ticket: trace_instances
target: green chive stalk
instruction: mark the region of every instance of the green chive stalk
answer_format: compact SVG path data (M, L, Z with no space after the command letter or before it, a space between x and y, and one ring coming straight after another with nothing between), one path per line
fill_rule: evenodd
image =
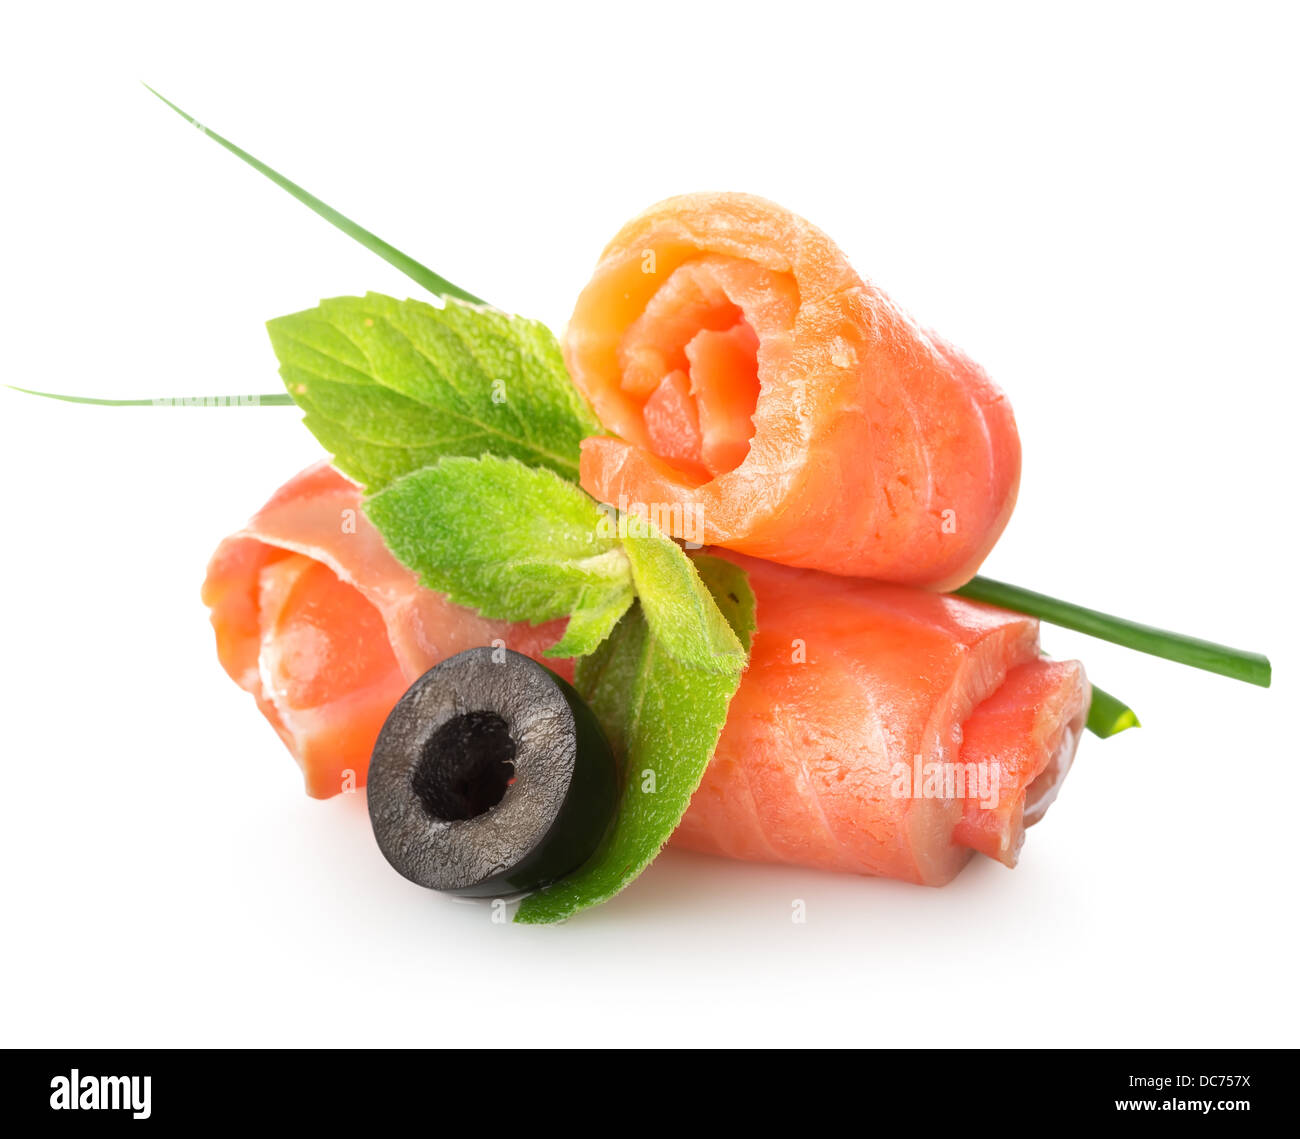
M1265 656L1124 619L1002 582L978 576L954 592L960 596L1018 612L1128 648L1267 688L1271 682L1271 664Z

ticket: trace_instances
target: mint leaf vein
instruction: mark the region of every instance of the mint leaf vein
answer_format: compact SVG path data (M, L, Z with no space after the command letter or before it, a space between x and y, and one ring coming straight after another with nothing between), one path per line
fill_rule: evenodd
M543 324L449 298L443 308L370 294L363 298L335 298L306 311L273 320L267 324L287 391L305 412L305 423L334 457L335 465L373 492L446 456L499 455L548 469L576 482L581 439L602 429L569 380L557 343Z

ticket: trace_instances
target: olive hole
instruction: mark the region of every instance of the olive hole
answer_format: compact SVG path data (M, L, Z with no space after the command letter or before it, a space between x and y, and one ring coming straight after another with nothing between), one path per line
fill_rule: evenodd
M501 801L514 775L515 744L503 719L493 712L473 711L456 716L439 727L423 747L412 778L412 787L427 813L434 819L448 821L468 819L482 814Z

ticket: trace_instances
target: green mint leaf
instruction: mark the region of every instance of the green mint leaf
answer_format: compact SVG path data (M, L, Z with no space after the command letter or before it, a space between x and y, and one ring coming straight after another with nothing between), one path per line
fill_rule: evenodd
M690 560L734 634L743 646L746 659L752 646L752 639L756 626L756 603L746 572L734 563L712 555L696 554Z
M523 900L514 920L538 925L561 921L620 892L649 865L677 827L715 749L731 699L740 683L740 668L725 672L691 666L667 651L637 604L625 615L609 638L591 655L577 661L576 685L597 716L623 762L624 787L616 820L609 836L589 861L568 877ZM742 570L718 559L700 557L700 576L717 591L717 598L734 622L732 637L747 639L754 626L754 599Z
M587 597L572 612L561 640L546 650L545 655L559 659L585 656L593 652L609 636L631 604L635 594L629 590L627 594L609 592L602 597Z
M685 664L706 671L729 674L743 667L748 653L683 549L644 520L635 516L627 518L624 542L636 590L646 620L660 647Z
M305 424L332 455L337 467L373 492L446 456L497 455L548 468L576 483L581 439L602 429L568 378L556 339L542 324L450 298L443 308L369 293L366 297L325 300L316 308L270 321L268 327L287 391L305 413Z
M633 579L628 558L595 500L551 471L488 455L475 459L452 457L401 478L368 499L364 508L395 557L417 573L423 584L489 617L536 623L568 615L570 622L561 641L547 652L553 656L580 656L590 652L610 633L634 600Z

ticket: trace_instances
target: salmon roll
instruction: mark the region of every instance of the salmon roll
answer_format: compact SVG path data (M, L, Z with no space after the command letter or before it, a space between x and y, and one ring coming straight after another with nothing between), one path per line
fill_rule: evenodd
M750 658L713 756L672 844L741 860L781 862L936 885L949 881L976 852L1014 866L1027 827L1042 817L1069 769L1087 713L1091 692L1081 664L1041 658L1035 619L929 591L787 567L715 549L745 570L755 595L757 625ZM473 645L501 644L537 658L562 635L563 621L534 626L487 620L425 588L393 558L362 512L359 488L323 463L292 479L241 531L222 542L210 564L202 596L211 609L220 661L232 678L251 694L302 768L309 794L323 798L363 785L379 728L411 682L439 661ZM571 679L573 662L545 659L544 664Z
M419 585L416 575L398 562L363 513L361 489L324 462L291 478L239 532L222 541L210 561L202 590L216 636L218 659L229 676L251 695L301 767L308 795L322 799L365 784L372 749L385 719L412 682L439 661L470 647L499 644L537 658L562 635L563 620L534 626L489 620ZM572 680L572 661L547 659L546 666Z
M757 625L749 666L733 699L716 752L671 843L677 847L744 860L786 863L942 886L977 852L1014 867L1028 826L1042 818L1070 767L1087 715L1092 692L1080 663L1041 658L1035 619L962 599L726 555L746 570L757 601Z
M675 536L791 565L940 590L956 588L972 577L1010 519L1020 480L1020 445L1012 411L1005 397L977 364L908 317L881 290L860 278L833 242L816 227L770 201L744 194L700 193L667 199L629 222L607 247L577 303L564 337L565 358L573 379L610 434L588 439L582 445L581 480L590 494L622 509L641 503Z

